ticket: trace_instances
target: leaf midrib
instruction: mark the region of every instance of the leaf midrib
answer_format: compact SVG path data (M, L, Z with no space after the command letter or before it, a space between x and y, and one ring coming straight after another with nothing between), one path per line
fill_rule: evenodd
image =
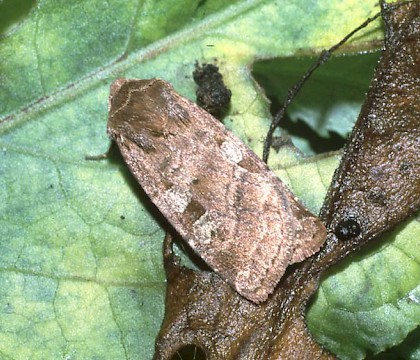
M0 134L4 134L41 113L68 101L78 97L95 87L101 86L104 81L124 72L135 64L154 58L171 48L174 48L192 40L199 38L205 33L210 30L218 27L222 23L232 21L233 18L238 17L256 7L260 6L266 2L266 0L249 0L242 3L233 5L219 12L214 13L204 20L196 22L192 25L187 27L149 45L136 51L125 57L125 51L110 63L97 69L76 81L61 87L56 91L50 94L35 100L31 103L22 107L15 112L7 115L0 119ZM130 37L127 41L126 49L130 46Z

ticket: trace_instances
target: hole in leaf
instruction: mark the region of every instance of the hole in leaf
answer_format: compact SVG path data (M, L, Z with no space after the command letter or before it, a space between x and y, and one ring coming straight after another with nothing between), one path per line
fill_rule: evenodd
M280 125L281 133L289 135L296 146L306 154L314 154L337 150L343 147L348 136L358 115L380 54L376 53L341 56L335 56L317 70L307 82L289 107L285 118ZM271 113L275 115L286 97L287 92L308 69L315 59L311 57L304 57L300 58L276 59L260 61L254 65L253 74L258 83L264 88L267 96L271 102Z
M197 346L192 344L193 345L187 345L177 350L175 354L171 357L171 360L206 360L207 357L206 357L205 353L201 348Z
M35 4L37 2L34 0L5 0L0 2L0 38L14 25L20 22L23 18L27 16L29 12Z

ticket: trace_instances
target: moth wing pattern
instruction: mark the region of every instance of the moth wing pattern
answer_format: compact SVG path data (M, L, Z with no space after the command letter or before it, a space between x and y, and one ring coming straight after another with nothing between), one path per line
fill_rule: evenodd
M307 210L267 166L248 148L215 118L192 102L176 93L169 84L159 79L143 80L118 79L112 86L108 127L108 133L116 142L131 172L160 211L197 254L239 293L255 303L263 302L274 289L289 264L300 261L318 251L326 237L326 230L321 221Z

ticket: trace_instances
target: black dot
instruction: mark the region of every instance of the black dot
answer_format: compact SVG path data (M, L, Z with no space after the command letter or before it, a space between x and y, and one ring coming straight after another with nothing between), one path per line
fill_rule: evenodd
M358 222L354 219L347 219L340 221L335 228L334 232L338 239L342 240L346 240L357 237L361 234L361 228Z
M120 217L121 220L124 220L125 218L124 214L123 216L122 214Z

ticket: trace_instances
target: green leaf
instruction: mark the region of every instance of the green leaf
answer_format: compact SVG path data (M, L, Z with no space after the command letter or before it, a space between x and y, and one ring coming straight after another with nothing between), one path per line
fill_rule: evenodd
M313 55L335 43L377 10L376 1L307 0L285 1L151 1L63 1L39 0L22 12L5 1L0 3L0 13L12 20L2 23L0 45L0 303L0 357L6 359L93 359L150 359L164 310L165 281L161 256L164 220L141 191L116 151L108 160L94 162L84 161L85 155L105 152L110 144L105 132L109 84L118 77L148 78L159 77L171 82L178 92L194 100L192 74L195 62L216 62L233 94L231 110L225 120L225 124L260 154L265 133L271 117L266 96L250 74L253 62L278 57L283 65L277 71L265 63L258 65L257 73L269 74L275 85L267 86L267 95L284 94L288 85L281 79L304 71L304 63L295 63L297 58ZM308 318L314 333L341 355L354 358L367 351L378 351L400 342L419 322L417 298L420 273L413 253L420 239L416 221L394 234L404 243L397 246L392 238L374 253L381 266L392 270L376 278L374 270L369 272L375 302L382 311L372 312L372 302L359 300L366 292L364 287L334 286L334 277L326 279ZM270 164L313 212L319 208L338 159L338 155L301 159L294 151L283 150L271 156ZM344 135L350 126L331 116L322 124L319 113L326 112L329 96L320 102L323 110L313 109L305 120L322 137L331 130ZM363 91L355 97L360 101L366 83L358 73L335 78L341 67L354 64L353 58L345 58L335 71L326 70L322 88L355 83ZM374 41L382 36L377 22L347 47L349 51L367 50L378 46ZM360 269L367 268L363 261L373 262L368 251L366 259L344 269L345 279L366 281ZM410 257L401 256L391 265L382 258L391 247L403 249ZM380 330L392 326L396 318L406 318L386 340L382 338ZM336 115L349 108L355 114L361 103L333 104ZM397 267L409 280L393 282L391 288L381 286L394 278ZM336 320L343 306L355 315ZM348 93L345 85L342 98L353 99L355 92ZM375 333L366 324L385 324ZM419 352L420 345L411 341L411 353ZM351 336L342 336L342 329L350 329ZM294 112L304 111L299 100ZM330 321L325 325L326 317L317 315L328 312ZM308 90L309 94L318 92L319 86ZM367 304L365 309L352 305ZM359 316L371 312L372 317Z
M404 340L411 331L415 330L419 324L420 314L420 286L419 282L420 264L420 255L416 250L418 246L418 235L420 231L420 222L412 221L401 225L377 244L375 244L361 254L350 257L333 268L326 277L317 293L316 299L309 311L307 317L308 325L318 341L323 343L342 359L363 359L367 352L378 353ZM414 359L414 353L410 356L403 357ZM417 341L416 347L418 352L419 345ZM337 324L346 324L338 327Z

